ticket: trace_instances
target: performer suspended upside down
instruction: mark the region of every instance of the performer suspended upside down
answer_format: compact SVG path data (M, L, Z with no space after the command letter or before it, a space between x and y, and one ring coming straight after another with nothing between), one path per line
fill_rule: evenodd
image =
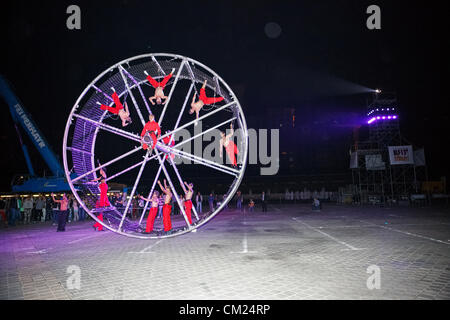
M164 231L168 234L170 234L170 231L172 228L171 220L170 215L172 209L171 202L172 194L170 189L167 185L165 178L164 180L164 188L161 184L159 180L158 179L158 184L162 191L165 195L164 201L163 212L163 219Z
M101 179L101 183L99 184L100 192L100 197L96 204L96 208L106 207L110 206L110 204L107 196L108 186L106 183L106 174L104 170L100 168L100 177L97 178L90 181L95 182ZM94 230L103 231L103 227L100 223L96 222L93 226ZM98 215L99 220L103 222L103 217L102 212Z
M203 106L205 105L209 105L224 100L224 98L222 97L207 97L205 91L207 80L205 80L203 85L200 91L199 99L196 103L195 101L195 97L196 95L194 94L191 105L191 108L189 112L191 114L195 112L196 114L196 119L200 118L199 117L199 113Z
M154 149L156 145L157 141L157 137L159 138L161 134L161 129L159 125L154 119L155 119L153 114L149 114L149 119L150 121L146 123L141 133L141 138L144 139L144 136L148 133L152 140L152 149ZM148 150L148 145L142 141L143 145L142 146L144 150Z
M115 107L111 107L100 103L101 102L97 102L98 105L101 105L101 110L107 110L112 113L117 115L118 114L121 119L122 123L123 128L124 127L131 123L130 113L128 107L127 103L125 101L125 109L124 107L120 101L120 100L116 92L114 91L112 95L113 100L115 105Z
M223 147L225 147L228 157L233 167L236 167L237 165L235 154L238 155L239 151L237 147L234 143L231 138L234 134L234 130L231 122L230 126L231 130L230 134L227 135L223 132L221 132L220 147L220 157L224 156L223 155Z
M193 189L193 184L191 183L189 184L186 182L183 183L185 184L181 183L180 184L185 194L185 203L184 201L186 215L190 224L192 224L191 212L192 208L192 202L191 200L194 192Z
M151 202L151 208L150 208L147 220L145 232L143 233L149 233L153 231L154 222L156 215L158 211L159 198L159 194L158 191L154 191L150 199L147 199L141 196L138 197L144 201Z
M163 78L164 79L160 82L157 81L153 78L145 71L144 71L147 76L147 79L150 83L155 89L155 93L154 96L150 97L149 100L152 104L152 105L156 105L154 101L156 98L156 102L159 106L161 104L165 104L168 98L169 97L165 96L163 91L167 83L172 76L175 69L172 69L171 73ZM163 103L162 100L166 100Z

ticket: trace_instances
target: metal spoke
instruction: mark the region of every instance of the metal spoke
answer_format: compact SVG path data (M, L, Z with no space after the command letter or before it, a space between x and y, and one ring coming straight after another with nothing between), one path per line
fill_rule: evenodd
M145 95L144 95L139 82L125 69L123 67L123 72L130 78L138 89L142 99L143 100L147 110L150 113L148 114L152 114L151 110L146 98L145 99Z
M124 68L121 66L118 67L118 68L121 75L125 84L127 90L132 99L134 105L140 119L142 123L143 126L146 123L141 113L137 103L131 90L128 84L128 82L123 72Z
M159 71L163 74L166 75L166 74L158 62L154 56L151 56L152 59L157 66Z
M72 182L75 182L90 174L91 174L102 168L109 166L109 165L118 161L142 149L140 148L142 147L136 147L136 148L116 158L111 160L106 163L95 168L81 175L76 177L77 178L72 179Z
M165 167L164 164L163 164L158 151L156 150L155 149L156 155L164 173L168 181L172 191L178 204L180 209L187 224L190 230L192 228L191 224L190 224L183 207L180 200L178 193L177 193L175 188Z
M107 98L111 101L114 101L111 96L110 96L97 87L98 86L93 85L92 86L96 91L101 93Z
M118 231L120 231L122 227L124 221L126 217L126 215L132 200L134 196L135 190L136 192L137 185L139 182L144 169L147 162L147 154L146 152L145 158L141 166L140 170L136 179L131 193L125 209L120 223L118 229Z
M114 127L88 118L77 114L73 114L73 116L89 122L94 124L98 127L102 129L116 134L124 137L138 142L141 143L141 138L139 135L120 129Z
M158 122L159 125L161 125L161 123L164 117L165 112L168 106L175 88L182 70L185 63L184 59L179 68L175 79L173 84L172 85L169 95L166 101Z
M192 154L179 150L169 147L164 145L164 148L168 149L171 152L173 152L183 158L185 158L189 159L189 157L196 160L202 164L209 164L218 168L220 168L224 170L228 170L237 174L241 171L226 166L204 158L196 156Z

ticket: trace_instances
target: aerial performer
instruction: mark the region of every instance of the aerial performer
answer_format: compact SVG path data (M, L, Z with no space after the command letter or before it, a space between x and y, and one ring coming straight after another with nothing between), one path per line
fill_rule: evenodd
M145 198L141 196L138 197L144 201L151 202L151 208L150 208L147 220L145 232L143 233L149 233L153 231L154 222L156 215L158 211L159 197L159 193L158 191L154 191L150 199Z
M240 152L239 151L237 147L234 143L231 138L233 136L234 132L233 127L231 122L230 126L231 130L230 134L227 135L223 132L219 133L221 134L220 145L220 157L224 156L223 155L223 147L225 147L228 157L233 167L237 167L237 163L235 155L236 155Z
M114 92L112 95L113 100L115 105L115 107L111 107L100 103L101 102L97 102L98 105L101 105L101 110L106 110L114 114L119 115L120 118L122 122L122 126L124 127L131 123L132 121L130 117L130 114L127 103L125 101L125 109L124 107L120 101L120 100L117 94L114 89L115 88L111 88Z
M149 101L153 104L151 105L155 105L154 99L155 100L156 98L156 102L159 106L161 104L165 104L168 98L169 97L165 96L163 91L166 85L169 80L173 75L175 68L173 68L170 74L166 75L160 83L153 78L145 71L143 72L147 75L147 79L151 85L155 88L155 92L153 96L149 98ZM166 100L163 103L162 100Z
M156 145L157 141L157 137L159 138L161 134L161 129L158 123L154 120L155 118L153 114L149 114L149 119L150 121L146 123L141 133L141 138L145 138L143 137L148 133L152 140L152 149L154 149ZM145 150L149 149L147 144L143 142L143 149Z
M185 184L181 183L180 184L185 194L185 203L184 201L186 215L190 224L192 224L191 212L192 208L192 202L191 200L194 192L193 189L193 184L191 183L189 184L186 182L183 183Z
M100 197L96 204L96 208L108 207L110 204L107 196L108 186L106 183L106 174L104 170L100 168L100 177L99 177L95 179L91 180L91 182L96 182L100 180L102 181L99 185L100 191ZM100 223L96 222L93 226L94 230L103 231L103 227ZM99 220L103 222L103 216L101 211L98 216Z
M164 231L169 235L172 228L172 227L170 215L172 209L171 202L172 194L170 189L167 185L165 178L164 181L164 188L158 179L158 184L162 191L165 195L164 199L163 214L163 219Z
M196 114L196 119L200 118L199 117L199 113L203 106L213 104L221 101L225 99L222 97L207 97L205 91L207 80L205 80L203 85L200 91L199 99L196 103L195 101L195 97L196 95L194 94L191 105L191 108L189 112L191 114L195 112ZM197 123L194 124L197 125Z

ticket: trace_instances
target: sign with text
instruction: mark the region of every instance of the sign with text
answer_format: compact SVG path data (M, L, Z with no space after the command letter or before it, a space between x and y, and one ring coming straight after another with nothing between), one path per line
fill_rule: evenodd
M388 147L389 151L390 164L393 165L397 165L414 164L414 158L413 149L411 145L407 146L390 146Z

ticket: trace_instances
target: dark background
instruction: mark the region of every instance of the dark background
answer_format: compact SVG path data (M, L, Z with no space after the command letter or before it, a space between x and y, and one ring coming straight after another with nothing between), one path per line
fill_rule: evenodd
M243 107L249 128L280 128L281 151L280 176L309 175L328 173L349 173L349 151L354 128L361 125L370 89L379 88L397 93L403 135L415 145L425 147L430 180L450 175L445 154L450 144L448 131L449 111L448 88L449 58L447 26L448 9L444 1L419 4L414 1L331 1L119 1L17 1L2 3L1 18L2 57L0 71L14 86L16 92L55 151L60 155L65 124L73 104L87 84L106 68L123 59L144 53L161 52L180 54L198 60L216 71L237 94ZM2 99L0 105L2 112L0 128L2 178L0 190L9 192L12 175L27 172L25 163L7 106ZM366 25L366 8L372 4L380 5L382 15L382 30L367 30ZM67 30L66 25L66 7L75 3L81 7L81 30ZM30 141L26 138L37 174L42 174L46 168ZM276 22L282 30L278 38L266 36L265 27L268 22ZM258 166L249 166L246 178L259 175Z

